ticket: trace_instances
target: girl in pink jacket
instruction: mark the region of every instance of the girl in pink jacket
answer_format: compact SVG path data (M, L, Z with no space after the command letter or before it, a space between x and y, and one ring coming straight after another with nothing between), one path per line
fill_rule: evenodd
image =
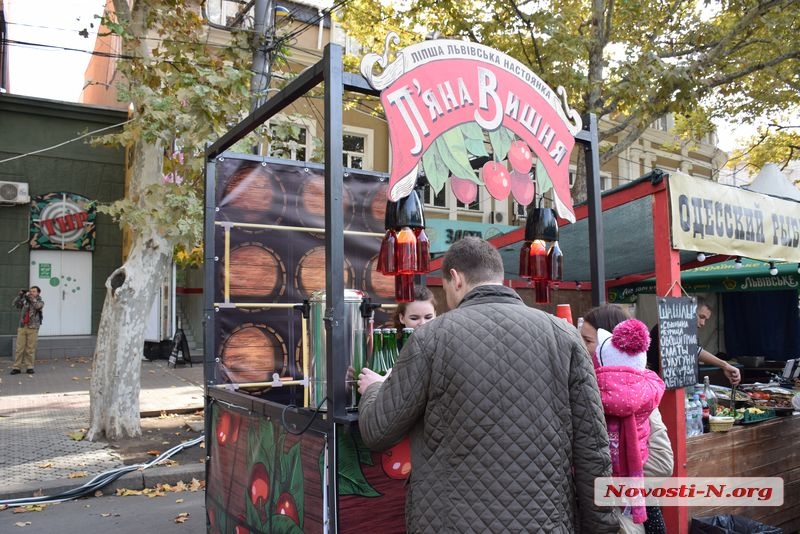
M643 466L649 455L648 440L650 432L649 416L658 406L665 390L664 381L654 372L646 369L646 352L650 342L648 330L645 324L635 319L628 319L618 324L611 333L601 329L597 330L598 344L593 358L608 430L612 463L612 473L614 477L643 478ZM627 508L624 512L635 524L643 523L647 518L644 502Z

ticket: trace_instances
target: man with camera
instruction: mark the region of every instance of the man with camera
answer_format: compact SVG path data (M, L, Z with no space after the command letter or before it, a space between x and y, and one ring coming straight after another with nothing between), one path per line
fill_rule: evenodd
M15 359L10 373L11 375L20 374L23 366L28 374L34 374L34 364L39 330L42 320L42 311L44 303L40 296L40 288L32 285L29 290L21 289L11 305L20 310L20 317L17 334Z

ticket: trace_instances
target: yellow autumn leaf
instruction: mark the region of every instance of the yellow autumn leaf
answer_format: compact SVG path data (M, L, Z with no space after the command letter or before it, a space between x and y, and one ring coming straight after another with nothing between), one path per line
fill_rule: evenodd
M47 462L43 463L36 466L43 469L46 469L54 467L54 464L51 462Z
M84 439L86 431L83 429L77 431L71 432L67 434L70 439L76 441L81 441Z
M84 471L81 471L77 472L73 472L68 474L67 477L71 479L76 478L83 478L88 476L88 472Z
M133 490L125 488L118 488L116 491L116 495L121 496L142 495L142 491L138 490Z

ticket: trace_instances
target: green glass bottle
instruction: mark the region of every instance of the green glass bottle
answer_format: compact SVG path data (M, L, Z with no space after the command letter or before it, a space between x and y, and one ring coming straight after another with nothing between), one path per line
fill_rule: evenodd
M384 330L383 340L384 338L384 352L388 368L392 368L395 364L399 352L397 344L397 328L388 328Z
M386 360L385 347L383 333L382 329L375 329L373 332L373 352L369 367L373 371L383 376L385 376L388 371L389 367Z
M402 334L400 342L400 346L397 348L400 349L406 345L414 330L412 328L406 327L402 329Z

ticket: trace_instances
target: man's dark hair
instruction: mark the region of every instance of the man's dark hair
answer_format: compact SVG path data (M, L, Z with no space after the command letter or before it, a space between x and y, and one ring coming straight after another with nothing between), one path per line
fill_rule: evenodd
M697 296L696 299L696 306L698 311L703 307L707 308L711 311L713 311L709 302L705 297L701 296Z
M504 278L504 268L502 258L496 248L486 241L480 238L472 236L468 236L460 239L451 245L443 258L442 269L444 278L449 281L451 277L450 270L454 269L462 274L467 284L474 285L490 282L495 283L501 282Z
M41 290L39 286L34 285L30 287L32 288L30 289L34 289L35 288L40 294L41 292Z

